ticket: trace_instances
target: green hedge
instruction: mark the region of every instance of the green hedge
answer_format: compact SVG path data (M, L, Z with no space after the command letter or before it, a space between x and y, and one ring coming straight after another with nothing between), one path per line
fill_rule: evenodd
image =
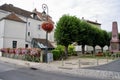
M60 51L58 50L52 50L53 55L53 59L56 60L60 59L61 55Z

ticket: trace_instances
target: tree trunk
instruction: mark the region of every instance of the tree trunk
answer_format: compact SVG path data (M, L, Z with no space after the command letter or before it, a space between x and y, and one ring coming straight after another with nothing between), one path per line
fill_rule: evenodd
M95 54L95 46L93 46L93 54Z
M65 46L65 59L69 58L68 57L68 46Z
M103 54L103 47L101 47L101 50Z
M85 45L82 45L82 54L86 53L85 52Z

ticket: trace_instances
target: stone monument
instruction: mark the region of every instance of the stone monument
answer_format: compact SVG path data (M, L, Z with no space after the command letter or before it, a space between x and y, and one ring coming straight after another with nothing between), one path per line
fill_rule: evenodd
M110 51L114 53L115 52L119 52L120 50L120 42L118 33L118 29L117 22L116 21L112 23L112 37L110 43Z

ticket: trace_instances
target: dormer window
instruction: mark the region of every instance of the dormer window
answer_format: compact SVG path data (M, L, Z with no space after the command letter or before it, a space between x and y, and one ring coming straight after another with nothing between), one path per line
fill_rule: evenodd
M37 19L37 14L35 13L33 13L33 19Z

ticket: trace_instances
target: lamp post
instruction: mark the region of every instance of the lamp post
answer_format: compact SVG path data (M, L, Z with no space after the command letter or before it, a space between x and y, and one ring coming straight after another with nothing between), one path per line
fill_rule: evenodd
M45 62L47 63L48 60L47 60L48 46L48 33L50 33L51 32L53 28L53 24L49 22L48 18L49 19L48 15L49 17L48 12L48 6L45 4L42 5L43 12L42 13L42 17L44 22L42 23L42 27L46 32L46 41L45 54ZM47 10L47 14L46 12Z
M44 21L48 21L48 6L46 4L42 4L42 10L43 8L42 16ZM47 10L47 14L46 12Z

